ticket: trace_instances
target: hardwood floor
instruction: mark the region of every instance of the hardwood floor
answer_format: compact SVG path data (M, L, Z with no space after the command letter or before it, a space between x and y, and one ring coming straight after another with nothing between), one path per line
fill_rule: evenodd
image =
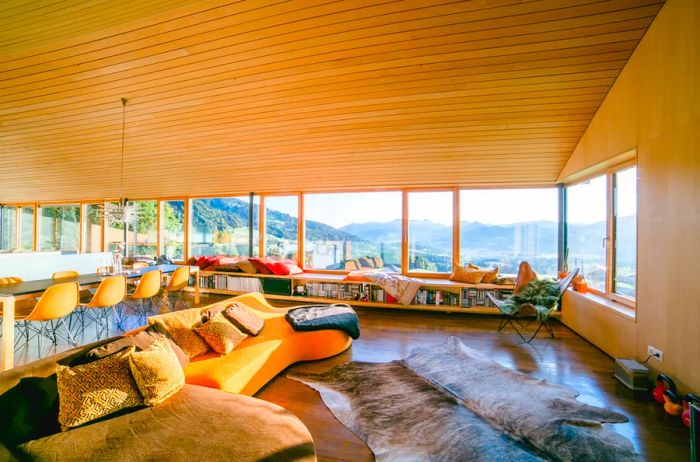
M579 399L590 404L618 410L630 418L628 423L609 426L632 440L638 451L651 461L683 461L689 459L689 433L679 419L666 415L661 406L649 399L637 400L613 378L613 359L557 321L553 323L556 338L552 339L541 334L531 346L520 344L520 339L514 331L507 329L502 333L497 332L498 318L488 316L383 310L357 308L361 323L362 335L348 351L326 360L297 364L284 371L258 393L257 397L278 404L294 413L306 424L315 439L319 461L374 461L373 454L361 440L336 420L324 404L315 390L285 377L290 372L318 373L349 361L386 362L402 358L417 346L443 343L450 335L459 337L466 345L483 352L502 365L519 370L550 382L569 386L580 393ZM40 352L35 341L17 348L16 365L35 360ZM66 350L71 346L63 342L54 347L44 342L43 356ZM218 296L202 297L201 305L217 302L226 297ZM83 344L92 340L88 325L86 338L80 339ZM117 335L122 333L115 329L109 335Z
M579 399L589 404L618 410L630 418L628 423L609 426L631 440L639 452L651 461L681 461L689 459L689 432L678 419L666 415L660 405L648 399L637 400L613 378L613 359L560 323L554 322L555 339L539 335L531 346L519 344L519 337L511 330L497 333L498 318L486 316L358 309L363 334L348 351L330 359L291 366L255 396L283 406L298 416L309 428L316 442L319 461L374 461L372 453L360 439L339 423L325 406L316 391L285 376L290 372L321 372L348 361L386 362L401 358L416 346L443 343L448 336L457 336L468 346L484 352L502 365L522 371L551 382L569 386L580 393Z

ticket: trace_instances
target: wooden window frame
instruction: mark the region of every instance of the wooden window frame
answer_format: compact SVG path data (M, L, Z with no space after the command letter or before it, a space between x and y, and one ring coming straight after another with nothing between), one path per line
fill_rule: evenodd
M184 263L189 259L188 254L188 216L189 202L188 198L182 197L172 197L174 198L158 199L157 210L157 256L164 255L164 220L162 215L165 202L175 202L179 201L183 202L183 260L173 260L174 263Z
M79 254L82 253L82 229L83 211L82 202L44 202L35 204L34 225L34 252L53 252L74 251ZM78 207L79 214L78 215L78 241L77 248L62 249L54 250L44 250L39 248L39 236L40 232L39 221L39 212L42 207Z

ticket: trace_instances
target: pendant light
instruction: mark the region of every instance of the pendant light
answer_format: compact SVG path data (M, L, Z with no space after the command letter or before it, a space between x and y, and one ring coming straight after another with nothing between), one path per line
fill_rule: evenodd
M118 202L109 202L104 205L104 217L106 222L111 225L118 224L123 224L125 228L129 224L133 224L137 218L137 212L135 206L130 204L123 194L124 166L125 140L125 119L127 100L126 98L121 98L122 106L122 121L121 144L120 184L120 198Z

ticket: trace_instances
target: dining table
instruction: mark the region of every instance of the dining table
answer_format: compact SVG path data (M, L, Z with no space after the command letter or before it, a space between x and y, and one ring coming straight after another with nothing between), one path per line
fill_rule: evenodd
M0 286L0 308L2 308L2 354L0 360L0 372L14 367L14 351L15 305L17 301L33 298L41 295L44 291L58 282L52 279L41 279ZM138 279L148 272L160 270L162 274L170 274L182 266L164 264L135 269L125 270L120 273L130 280ZM82 290L98 286L104 279L115 274L93 274L82 274L73 279L63 279L59 282L77 281ZM200 299L199 266L190 266L190 275L194 275L193 293L194 305L199 306Z

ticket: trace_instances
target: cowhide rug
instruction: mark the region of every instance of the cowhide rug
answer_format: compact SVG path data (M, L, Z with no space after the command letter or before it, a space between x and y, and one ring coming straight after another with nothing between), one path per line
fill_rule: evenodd
M304 383L319 391L325 403L340 421L367 443L378 461L523 461L546 460L579 461L641 461L629 440L603 426L603 422L616 423L628 421L625 416L613 411L587 405L576 400L576 392L504 367L467 347L458 338L450 337L446 344L436 347L414 349L405 360L386 363L353 362L338 366L325 373L317 375L289 375L294 379Z

